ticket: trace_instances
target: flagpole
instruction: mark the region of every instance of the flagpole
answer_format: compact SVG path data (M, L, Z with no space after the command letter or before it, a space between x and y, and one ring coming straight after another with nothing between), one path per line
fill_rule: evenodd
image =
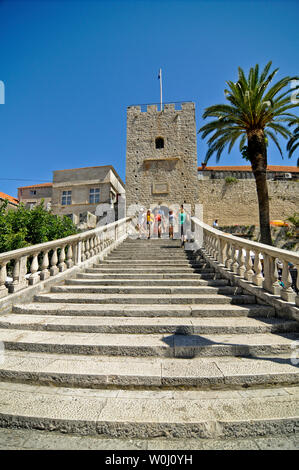
M159 73L160 81L160 111L162 111L162 70L161 68Z

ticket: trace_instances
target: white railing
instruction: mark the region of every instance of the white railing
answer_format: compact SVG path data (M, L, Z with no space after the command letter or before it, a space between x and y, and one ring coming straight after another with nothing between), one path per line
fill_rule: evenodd
M299 291L299 254L288 250L280 249L234 236L213 228L193 216L192 221L194 223L195 243L200 240L200 244L209 256L216 260L221 265L242 278L258 286L288 302L295 303L299 307L299 296L292 287L293 282L290 271L290 266L297 270L296 290ZM281 277L278 273L282 270Z
M0 298L5 297L10 294L38 283L67 270L82 263L95 255L100 254L109 247L113 248L119 242L127 236L132 217L128 217L101 227L64 238L19 249L7 252L0 253ZM8 281L8 274L11 274L11 282Z

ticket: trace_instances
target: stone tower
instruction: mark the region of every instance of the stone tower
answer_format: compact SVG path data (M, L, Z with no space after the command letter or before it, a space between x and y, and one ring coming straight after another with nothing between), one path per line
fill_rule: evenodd
M143 112L140 106L130 106L127 110L127 138L126 161L126 194L127 208L132 204L139 204L146 208L154 204L170 205L175 204L191 204L192 212L194 212L194 205L197 201L198 188L197 169L197 156L195 110L195 105L192 101L180 104L180 109L176 109L175 104L165 104L162 111L157 111L157 105L147 105L147 109Z

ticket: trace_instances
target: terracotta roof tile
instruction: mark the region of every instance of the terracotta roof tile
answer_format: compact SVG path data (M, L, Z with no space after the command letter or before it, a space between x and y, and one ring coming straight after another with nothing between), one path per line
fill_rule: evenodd
M18 205L19 201L18 199L6 194L2 192L0 192L0 199L4 200L8 200L8 201L13 203Z
M250 166L242 165L244 166L207 166L203 168L202 166L198 167L198 171L230 171L252 171ZM288 172L295 173L293 172L299 173L299 168L295 166L286 166L268 165L266 170L273 172Z
M49 182L50 183L45 183L32 185L26 186L18 187L18 189L35 188L42 187L52 187L53 185L53 184Z

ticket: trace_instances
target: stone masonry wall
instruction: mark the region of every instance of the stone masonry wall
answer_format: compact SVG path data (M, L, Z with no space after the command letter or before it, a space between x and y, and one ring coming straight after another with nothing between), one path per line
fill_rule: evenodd
M127 208L132 204L139 204L147 208L152 204L191 204L193 210L198 196L196 131L195 118L195 106L193 102L183 103L180 110L175 109L175 104L165 104L162 112L157 110L157 105L147 105L147 112L142 112L140 106L129 107L127 111L127 149L126 172L126 196ZM162 137L164 141L164 148L157 149L155 142L157 137Z
M240 180L236 183L227 184L224 180L202 180L198 182L198 195L199 203L203 204L203 221L211 225L216 218L219 225L232 225L236 224L249 225L259 223L258 204L255 181L253 180ZM280 219L284 220L288 217L299 211L299 182L293 181L268 181L268 188L270 200L270 216L271 220Z

